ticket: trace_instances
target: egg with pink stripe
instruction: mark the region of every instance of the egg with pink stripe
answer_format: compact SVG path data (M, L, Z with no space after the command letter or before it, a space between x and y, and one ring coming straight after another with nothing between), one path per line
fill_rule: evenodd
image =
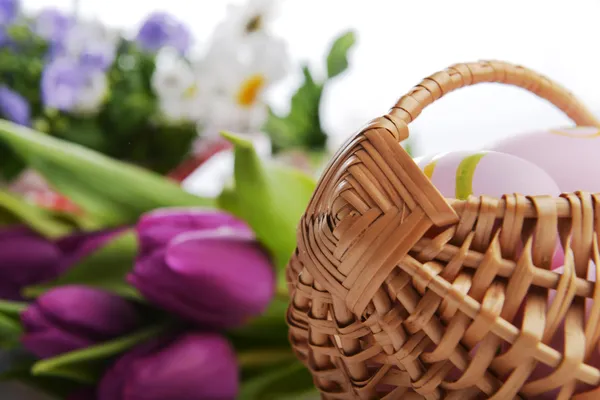
M519 193L525 195L549 195L556 196L561 193L558 185L545 171L533 163L512 155L491 151L474 152L470 151L457 151L437 155L429 158L425 157L416 162L443 195L450 198L465 199L470 195L486 195L496 197L500 197L505 194Z
M600 133L600 129L596 127L572 127L519 134L500 141L485 148L513 155L536 164L548 173L558 185L562 192L569 193L579 191L600 192Z

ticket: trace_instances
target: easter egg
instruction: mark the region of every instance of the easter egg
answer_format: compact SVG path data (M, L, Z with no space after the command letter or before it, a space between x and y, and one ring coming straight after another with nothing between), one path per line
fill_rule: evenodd
M536 164L548 173L558 185L561 192L574 192L579 190L591 192L600 192L600 130L595 127L574 127L526 133L508 138L486 147L487 149L513 155Z
M429 159L425 158L416 162L419 166L443 195L450 198L465 199L470 195L484 195L500 197L504 194L519 193L525 195L558 195L561 191L552 178L543 170L535 164L515 156L491 151L472 152L466 151L458 151L440 154Z

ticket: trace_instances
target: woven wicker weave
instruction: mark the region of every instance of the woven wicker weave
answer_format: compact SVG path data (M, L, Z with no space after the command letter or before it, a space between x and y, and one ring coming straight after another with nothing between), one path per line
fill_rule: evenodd
M552 102L579 125L600 127L599 123L569 92L531 70L501 62L479 62L455 65L422 81L384 116L371 122L340 149L325 171L298 228L298 247L287 268L291 299L288 315L291 341L298 358L309 368L324 399L502 399L525 398L600 399L600 370L590 364L590 356L598 357L600 318L600 287L587 280L588 268L600 268L598 236L600 229L600 195L580 192L556 197L509 194L500 199L483 196L460 201L443 198L399 144L409 135L407 126L426 106L455 89L483 82L497 82L518 86ZM558 240L565 252L564 274L549 270ZM564 349L549 346L551 337L567 331ZM533 378L531 374L537 365L547 365L547 374ZM594 299L588 318L584 317L585 298ZM548 303L550 288L557 295Z

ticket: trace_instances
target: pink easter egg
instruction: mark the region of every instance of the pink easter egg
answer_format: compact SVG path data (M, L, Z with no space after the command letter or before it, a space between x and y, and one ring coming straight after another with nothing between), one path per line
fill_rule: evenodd
M560 190L552 178L539 167L532 163L515 156L491 151L472 152L466 151L456 151L442 154L432 157L428 160L421 160L418 164L438 189L445 197L463 199L471 195L484 195L500 197L504 194L519 193L525 195L558 195Z
M525 133L508 138L486 147L491 150L510 154L531 162L537 165L547 172L554 180L562 192L570 193L577 191L600 192L600 133L600 129L593 127L573 127Z

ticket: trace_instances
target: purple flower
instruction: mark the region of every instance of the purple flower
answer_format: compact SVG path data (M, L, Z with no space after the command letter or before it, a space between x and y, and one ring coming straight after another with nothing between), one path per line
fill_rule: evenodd
M67 112L79 110L84 111L92 111L100 106L104 98L106 90L106 81L104 73L98 70L87 68L76 61L68 58L59 58L46 65L42 75L41 84L42 100L45 106Z
M55 8L44 8L37 16L33 24L33 29L36 34L45 39L53 43L58 43L62 41L73 24L73 19L67 16Z
M33 232L29 228L21 226L0 229L0 299L19 300L21 291L24 287L48 281L54 279L69 268L101 246L115 235L115 231L105 231L75 234L56 241L51 241Z
M171 15L163 12L155 12L150 15L143 24L138 33L136 40L142 49L149 51L155 52L164 47L172 47L184 54L189 48L191 44L191 34L185 26Z
M218 211L171 209L151 212L141 219L137 227L140 244L140 252L133 271L127 278L148 300L171 312L205 327L226 328L242 325L248 318L263 312L273 296L275 284L274 272L268 256L256 241L249 227L232 216Z
M120 38L116 32L109 29L98 21L86 21L88 22L69 23L61 41L54 43L50 51L51 59L62 58L66 58L71 60L71 62L85 69L105 71L114 63L117 51L117 45Z
M33 354L41 358L46 358L83 348L118 337L130 332L138 326L139 318L136 310L133 305L117 295L93 288L73 285L60 287L50 290L41 296L23 312L21 317L25 330L22 340L23 346Z
M5 86L0 86L0 116L18 124L26 126L30 124L30 107L28 102L23 96Z
M20 4L19 0L0 0L0 27L5 26L9 24L14 21L18 14L20 10Z
M15 300L20 298L20 292L23 287L52 279L58 275L61 256L59 249L55 244L29 230L27 227L17 227L0 230L0 298L5 299Z
M134 400L138 399L151 400L230 400L236 397L238 390L238 370L234 352L227 340L216 334L196 332L183 334L173 339L157 340L143 344L133 349L120 358L101 380L97 394L98 400Z

